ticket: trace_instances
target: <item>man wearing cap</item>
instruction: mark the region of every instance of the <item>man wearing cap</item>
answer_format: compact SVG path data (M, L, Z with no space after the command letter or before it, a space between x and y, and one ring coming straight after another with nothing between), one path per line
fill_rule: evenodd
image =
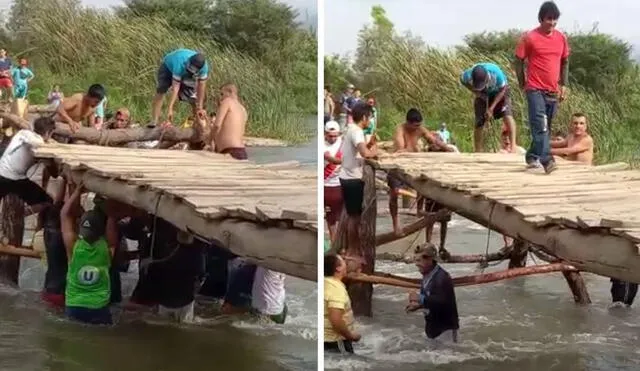
M527 100L529 123L532 140L529 150L525 156L525 160L528 168L534 168L542 165L547 175L556 169L556 164L550 150L550 143L551 123L555 115L558 103L566 99L568 80L568 61L570 49L566 35L555 28L561 12L553 1L546 1L541 5L538 15L539 27L525 33L520 40L516 48L516 73L520 87L524 90Z
M325 126L325 141L324 164L324 197L325 217L329 231L331 241L334 240L337 225L343 206L343 201L340 184L339 176L340 166L342 163L342 139L340 135L340 128L338 123L334 121L328 121Z
M193 50L187 49L178 49L165 56L157 72L157 83L156 94L153 100L152 122L149 126L155 126L159 119L161 112L163 97L171 87L171 94L167 114L167 122L172 123L174 116L174 106L178 98L182 101L186 101L190 103L193 109L194 118L198 111L203 109L206 83L208 76L209 68L204 55Z
M490 63L478 63L463 72L461 76L461 83L475 94L474 108L475 116L474 141L474 152L484 152L483 131L486 123L491 121L494 118L498 119L502 118L505 125L509 125L511 136L511 143L515 143L515 121L512 114L509 92L506 75L496 64Z
M78 225L74 216L74 211L80 207L80 196L84 190L83 185L78 185L61 210L61 227L62 235L69 260L65 293L65 312L67 316L74 320L90 324L112 324L112 318L109 308L111 292L111 285L109 272L113 253L118 242L118 234L116 220L97 210L89 210L83 214Z
M438 253L434 245L430 243L426 243L417 247L415 253L416 265L423 277L419 294L415 292L409 293L409 303L406 308L407 313L423 309L425 321L425 333L429 339L437 339L443 341L457 342L457 332L459 328L459 319L453 282L448 272L437 263Z

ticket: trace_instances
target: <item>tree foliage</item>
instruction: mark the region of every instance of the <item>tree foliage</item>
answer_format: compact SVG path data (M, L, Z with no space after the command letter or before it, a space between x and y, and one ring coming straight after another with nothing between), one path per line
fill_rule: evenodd
M131 20L140 17L146 17L159 18L164 20L173 28L183 31L198 33L206 33L210 31L211 21L213 14L214 0L124 0L124 6L116 8L116 12L120 17Z

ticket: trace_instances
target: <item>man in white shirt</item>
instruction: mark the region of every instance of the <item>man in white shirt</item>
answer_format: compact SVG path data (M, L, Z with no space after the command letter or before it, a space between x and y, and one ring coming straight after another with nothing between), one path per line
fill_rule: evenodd
M257 267L252 288L252 301L251 306L256 314L263 317L267 317L274 322L278 324L284 324L288 310L285 301L285 281L286 275L281 273L269 270L262 267Z
M348 247L352 249L359 250L359 230L360 216L362 212L362 206L364 198L363 164L363 158L371 158L376 156L375 141L373 138L368 144L365 140L363 129L368 127L370 119L373 114L372 107L363 103L357 103L351 110L353 122L347 125L347 129L343 139L342 152L343 150L342 166L340 170L339 176L342 192L342 197L348 217L347 232Z
M28 178L27 171L34 165L35 161L33 149L41 146L48 141L55 128L55 123L51 117L41 117L34 121L34 130L23 129L17 132L12 138L0 159L0 199L9 194L15 194L29 206L24 214L29 215L40 212L45 207L52 204L53 200L46 191Z
M342 163L342 139L340 135L340 125L335 121L330 121L325 124L325 141L324 164L324 198L325 216L330 236L330 240L333 241L335 236L336 226L343 208L343 203L342 194L339 177L340 166Z

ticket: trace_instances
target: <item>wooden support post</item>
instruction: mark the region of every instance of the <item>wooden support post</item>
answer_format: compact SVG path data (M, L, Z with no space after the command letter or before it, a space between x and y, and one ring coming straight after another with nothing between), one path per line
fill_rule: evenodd
M579 271L563 271L564 276L574 297L574 301L578 304L583 305L590 304L591 300L585 283Z
M24 233L24 202L19 198L12 194L8 194L2 200L2 205L0 213L2 216L2 227L1 225L2 234L10 245L21 246ZM18 281L20 258L19 256L2 254L0 257L0 280L11 282L17 285Z
M516 268L521 268L526 266L527 257L529 249L528 243L523 240L519 239L515 239L513 242L513 248L510 254L510 259L508 267L509 269Z
M359 228L360 245L358 252L351 246L347 247L347 255L361 257L364 263L361 268L363 273L369 275L374 274L375 264L376 230L377 208L377 202L375 180L375 171L370 165L365 165L364 170L363 179L365 183L364 190L364 205ZM372 316L372 305L373 285L370 283L358 282L353 282L347 285L348 292L350 297L353 311L355 316Z

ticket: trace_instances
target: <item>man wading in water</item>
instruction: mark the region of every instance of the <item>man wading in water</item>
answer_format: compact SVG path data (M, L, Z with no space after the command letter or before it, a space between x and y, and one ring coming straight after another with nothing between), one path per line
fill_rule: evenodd
M325 255L324 260L324 351L344 354L349 353L354 353L353 346L353 342L358 342L362 336L354 331L354 318L350 299L346 287L342 281L347 273L347 265L341 256L337 255Z
M593 165L593 153L594 145L592 137L587 133L587 119L585 115L581 113L574 113L571 118L570 133L566 138L559 140L555 140L551 142L551 152L553 155L564 156L567 160L579 162L588 165Z
M425 332L428 338L457 343L457 332L459 328L459 319L453 282L450 276L436 261L438 253L434 245L427 242L416 249L416 265L423 276L420 293L413 292L409 293L409 303L406 308L407 313L423 309L425 321Z
M557 166L550 152L550 143L551 123L556 113L558 102L562 102L566 98L568 79L568 59L570 50L566 36L555 28L561 13L555 3L547 1L540 7L538 18L540 23L539 27L524 34L516 47L516 71L520 87L525 90L528 108L529 123L532 139L532 143L525 157L528 169L542 166L547 174L553 172ZM526 63L526 79L525 76L525 61Z
M152 106L152 121L148 126L153 127L157 125L161 112L164 95L171 89L171 94L167 114L167 122L172 123L174 116L174 106L177 100L189 102L192 107L194 117L203 107L205 94L206 82L208 78L209 67L205 59L204 55L193 50L187 49L178 49L165 56L157 72L157 81L156 94L153 99Z
M416 108L411 108L407 113L406 118L406 122L397 126L393 137L394 147L394 153L411 152L419 152L419 139L424 138L432 146L441 151L448 152L454 151L442 141L439 135L433 133L421 124L423 120L421 113ZM389 209L391 214L394 231L396 235L401 236L402 230L399 225L398 216L398 197L400 189L404 186L403 182L393 177L388 175L387 182L390 189L389 194ZM418 209L421 210L421 206L424 201L422 201Z
M235 159L244 160L248 158L244 143L244 136L248 115L246 109L242 104L238 96L238 88L233 84L229 83L222 86L220 90L221 99L217 113L211 129L211 147L216 153L229 154Z

